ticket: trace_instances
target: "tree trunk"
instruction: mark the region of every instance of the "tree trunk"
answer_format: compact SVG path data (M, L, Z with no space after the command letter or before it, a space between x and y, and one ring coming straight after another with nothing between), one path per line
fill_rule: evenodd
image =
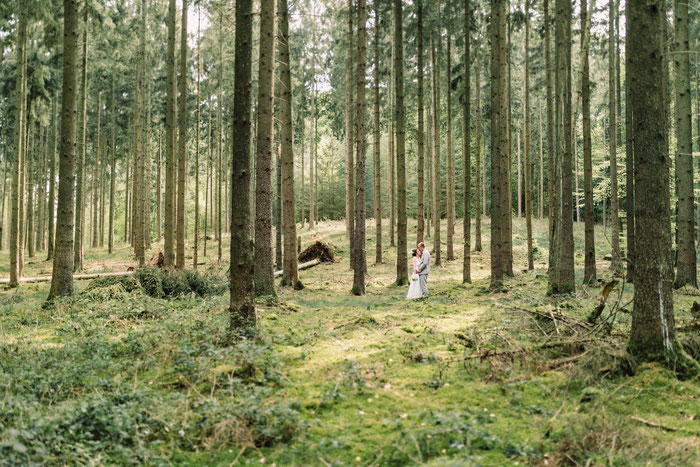
M447 185L446 189L447 193L446 213L447 223L446 247L447 251L446 260L450 261L454 260L454 251L453 244L455 215L454 214L455 199L454 160L454 153L452 133L451 74L451 46L452 36L450 24L451 18L444 18L448 25L446 39L447 43L446 64L446 101L447 113L446 146L447 152L446 157Z
M631 79L630 70L629 41L625 40L625 136L626 158L626 203L627 227L627 268L626 277L628 282L634 282L636 257L636 228L635 209L634 186L634 137L632 117L632 107L630 99L630 83Z
M395 78L394 87L396 100L395 104L396 140L397 205L397 274L396 285L403 285L408 282L407 229L406 194L405 132L404 89L403 29L403 9L402 0L393 0L394 22L394 70Z
M196 86L197 102L196 107L195 166L195 208L193 262L193 269L197 269L199 244L200 222L200 191L199 187L200 183L200 138L201 116L201 103L200 86L202 66L201 65L201 40L200 36L201 24L201 15L200 6L198 5L197 14L198 12L197 37L196 41L197 51L197 75Z
M395 248L396 208L396 164L395 143L396 139L395 128L395 76L396 72L395 67L395 56L394 33L391 36L391 63L390 82L388 87L389 101L389 123L388 127L389 139L389 206L390 213L389 217L390 223L389 228L390 246Z
M666 146L667 131L664 125L658 126L659 115L665 115L664 91L657 84L662 82L664 55L662 49L665 26L665 10L663 1L649 2L631 2L627 8L629 71L629 100L632 107L632 123L634 127L635 206L637 258L631 331L628 349L637 358L644 361L665 361L673 366L677 372L696 374L700 368L684 354L676 339L672 289L673 275L669 170L671 163Z
M261 7L261 15L260 34L261 40L259 54L257 148L256 181L255 258L254 277L255 291L256 295L275 295L274 282L272 239L272 150L274 123L274 65L276 0L263 0Z
M28 129L29 133L28 138L29 143L27 147L26 156L27 203L26 216L26 237L28 258L34 258L34 221L35 217L34 194L35 177L34 170L34 160L36 157L34 150L35 143L34 138L34 124L29 113Z
M275 269L279 270L283 268L283 249L282 234L283 230L282 225L282 175L281 152L281 143L278 139L276 143L277 148L276 153L276 176L275 211ZM279 91L276 89L276 98L279 97Z
M591 17L594 10L595 0L591 0L589 13L586 8L586 0L582 0L581 11L583 28L582 41L582 60L581 85L582 107L583 142L584 199L584 219L585 223L584 246L584 283L590 285L596 282L596 266L594 232L594 222L592 176L592 153L591 130L590 91L589 41ZM627 215L630 219L629 203Z
M486 200L482 198L482 190L484 189L482 181L482 171L485 172L485 167L482 168L481 159L481 57L480 53L481 45L478 41L475 48L475 77L474 81L475 95L476 118L474 131L475 133L475 251L482 252L482 203ZM485 192L483 197L485 199Z
M539 141L540 153L539 176L538 203L539 218L544 218L544 157L543 136L542 113L541 103L538 103L539 127Z
M114 203L115 189L116 167L116 107L115 105L116 97L114 85L116 71L112 74L111 87L111 134L112 142L110 172L110 191L109 195L110 201L109 216L108 249L108 253L112 255L114 248L114 220L115 212Z
M294 180L294 156L292 118L292 103L291 66L289 26L289 14L287 0L278 0L279 40L279 70L281 87L280 96L281 151L282 203L282 220L284 232L284 261L282 285L299 289L303 287L298 278L297 256L296 241L297 243L295 215Z
M40 251L44 248L44 221L46 193L45 194L46 181L45 177L46 173L46 155L48 143L48 135L47 128L42 125L41 136L41 146L39 156L39 167L37 175L38 184L37 201L36 209L37 211L37 221L35 243L35 250Z
M130 178L130 158L127 153L125 158L126 162L125 179L125 195L124 218L124 241L125 243L129 241L129 225L130 191L129 186Z
M354 134L353 101L353 49L353 0L348 0L348 22L346 50L345 90L346 94L345 105L345 148L346 152L345 169L346 173L345 186L346 226L346 234L349 240L350 267L354 269L354 210L354 146Z
M557 151L560 162L557 172L562 174L555 179L561 181L558 212L559 216L557 230L559 251L557 255L558 267L557 279L551 292L561 294L575 292L574 257L572 195L572 145L571 122L572 115L571 96L571 26L572 6L570 0L556 0L556 20L555 31L556 43L555 56L557 77L556 81L557 141Z
M549 13L550 0L543 0L544 10L543 14L544 18L544 35L545 65L544 72L546 76L546 105L548 176L548 216L549 238L548 265L548 275L549 289L552 290L555 282L558 271L558 265L556 260L558 247L555 233L557 228L556 219L556 203L557 195L556 190L558 183L555 183L555 165L556 156L555 151L554 128L554 108L552 74L551 47L551 19Z
M177 213L176 268L183 269L185 265L185 196L186 186L185 182L187 157L186 156L187 132L187 75L188 71L187 62L187 0L182 0L182 15L180 54L180 75L178 81L180 95L178 100L179 108L178 123L179 127L178 144L178 168ZM235 7L238 13L239 8Z
M233 146L232 159L232 182L238 188L237 195L231 199L231 238L230 257L231 265L230 294L230 327L232 331L254 333L256 324L253 278L254 271L253 244L251 236L250 188L251 182L251 114L252 100L251 65L253 32L253 0L237 0L235 8L236 32L235 38L234 101L233 141L238 142ZM264 0L261 6L261 38L260 67L263 80L260 87L268 88L260 93L267 93L265 116L264 135L263 139L271 139L272 90L271 85L273 40L274 28L274 0ZM262 200L268 220L271 215L269 198ZM265 171L269 181L269 169L258 166L258 171ZM269 256L266 267L271 268ZM270 154L267 149L266 155L269 162ZM267 245L271 245L268 234ZM182 47L186 47L185 38ZM258 197L258 206L262 203ZM256 254L256 261L260 261Z
M516 151L517 155L516 162L517 192L517 196L516 201L518 208L517 217L520 218L522 217L522 173L521 148L520 135L520 131L516 131Z
M77 98L76 94L78 69L78 46L80 31L79 7L77 0L64 0L63 67L61 118L61 140L59 166L58 213L56 220L55 245L51 287L48 299L73 294L73 238L74 206L73 202L75 173ZM23 44L23 35L20 35L20 44ZM20 16L21 27L24 16Z
M441 250L440 235L441 217L440 186L440 129L439 125L440 117L440 96L439 89L440 85L439 74L439 62L437 41L439 41L438 35L434 33L431 39L432 92L432 135L433 139L432 150L432 181L431 186L432 194L433 246L432 255L434 259L434 265L438 267L441 263L440 248Z
M92 224L91 228L92 232L92 240L91 244L92 248L96 248L99 246L98 233L99 229L98 228L99 221L98 217L99 195L99 182L100 146L100 131L101 127L100 123L101 117L101 92L98 92L97 105L96 142L94 148L93 175L92 212Z
M144 93L143 89L144 81L144 73L146 22L146 0L141 0L140 13L140 22L139 45L137 56L136 89L135 98L136 109L135 116L135 152L133 186L133 214L132 218L134 251L139 266L143 266L145 262L145 244L144 231L145 213L143 209L144 203L143 199L145 195L144 190L145 166L144 162L145 156L145 146L143 138L144 111L143 107Z
M492 128L491 135L491 243L491 274L490 287L494 290L501 289L503 278L503 270L502 211L508 209L509 203L504 206L502 192L507 190L507 185L503 177L502 165L508 160L509 149L507 130L507 115L506 50L506 0L491 0L491 124Z
M617 183L617 121L616 98L616 46L614 28L614 18L617 13L615 6L615 2L612 0L609 3L608 56L608 90L609 124L609 147L610 169L610 180L611 200L610 204L611 224L611 237L612 255L611 268L614 272L620 264L620 248L619 244L620 230Z
M79 117L79 130L81 133L79 140L78 149L79 153L77 158L76 171L75 214L74 241L74 256L73 267L74 271L81 271L83 268L83 256L84 200L86 146L87 130L87 85L88 45L89 26L88 19L88 9L84 7L82 46L81 85L79 98L81 107L81 111Z
M471 259L470 255L471 251L471 112L470 89L470 27L471 19L470 0L465 0L464 29L465 33L464 54L464 77L463 81L464 89L463 126L463 157L464 165L463 169L464 185L464 205L463 228L464 243L463 252L463 275L462 279L463 283L471 283Z
M417 242L423 242L425 234L425 162L424 100L424 64L423 27L423 0L417 0L416 6L417 12L417 86L418 111L417 124L418 124L417 139L418 161L417 175L418 179L417 196Z
M528 270L534 270L533 245L531 188L532 184L532 170L530 154L531 141L530 140L530 105L529 82L529 37L530 31L529 14L530 0L525 0L525 29L524 52L524 139L523 143L524 159L524 184L525 208L527 239Z
M357 126L356 139L356 151L355 200L354 259L355 263L352 290L353 295L365 295L365 272L366 268L365 233L366 218L365 207L365 174L366 152L366 48L366 0L358 0L357 15L358 36L357 40L356 109Z
M374 207L375 229L375 264L382 264L382 214L381 191L381 157L380 146L381 142L380 121L380 113L379 92L380 86L379 69L380 65L379 58L379 9L375 4L374 70L374 74L373 78L374 82L374 156L373 163L374 171L374 191L373 195ZM419 181L419 217L423 218L420 212L422 205L422 190L421 181ZM422 148L419 148L419 180L422 175ZM422 145L422 136L419 129L419 146ZM421 73L419 73L419 80L422 80ZM422 112L422 106L419 102L419 107ZM422 125L422 117L420 117Z
M176 31L176 11L175 0L169 0L168 7L168 27L167 62L166 69L167 83L166 92L167 96L166 105L166 171L165 194L165 215L164 228L165 232L164 247L164 263L167 268L175 266L174 245L174 221L173 217L175 196L175 170L176 166L175 159L176 88L175 53Z
M512 27L509 13L506 13L506 50L505 54L506 70L506 91L507 112L506 116L507 140L508 149L505 160L501 163L502 179L504 186L501 192L502 215L503 217L501 226L502 230L501 241L502 239L502 250L503 272L506 276L513 276L512 221L512 153L513 149L512 140L512 107L511 60L512 54L511 33Z
M690 59L688 21L688 0L674 0L674 52L673 56L675 72L676 110L676 164L675 162L677 192L678 196L677 205L678 253L677 271L674 287L679 288L687 284L697 287L695 236L694 200L692 130L692 117L690 75Z

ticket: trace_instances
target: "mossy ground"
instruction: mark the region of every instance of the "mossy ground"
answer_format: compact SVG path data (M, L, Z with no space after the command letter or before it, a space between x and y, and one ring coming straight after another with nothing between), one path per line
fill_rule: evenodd
M608 350L623 352L630 314L619 313L609 335L584 358L562 361L570 355L542 350L536 345L555 338L558 331L532 319L525 310L550 308L584 320L597 303L601 285L577 286L577 294L569 297L546 297L547 220L534 221L535 271L526 272L524 221L514 218L515 277L506 279L503 292L489 293L488 224L484 225L483 252L472 252L472 284L462 285L461 221L457 225L454 261L446 262L443 231L443 265L432 269L429 300L406 302L406 287L395 287L395 251L384 238L383 264L374 265L374 221L368 222L368 283L366 296L350 296L352 282L343 222L322 222L314 231L300 230L303 247L317 239L334 245L339 261L300 272L304 290L279 289L279 301L259 300L260 347L225 346L228 296L163 300L137 295L98 302L77 299L41 309L49 284L23 284L19 290L0 291L0 323L4 357L16 363L1 367L2 442L12 442L14 427L28 429L36 418L52 419L93 399L140 391L134 410L147 412L150 435L133 428L125 448L157 454L138 457L147 463L226 465L237 462L285 465L409 464L450 465L564 464L577 465L700 465L700 386L697 380L678 381L669 370L655 365L639 365L632 376L618 370ZM103 249L87 251L87 269L114 270L131 261L130 248L120 244L114 260ZM694 320L689 310L699 291L687 288L676 293L674 307L679 328ZM105 447L98 455L89 450L83 455L97 463L128 460L126 453ZM583 225L576 225L577 284L582 281ZM26 276L50 272L49 263L27 259ZM597 257L607 254L609 234L597 228ZM487 351L518 350L501 358L472 358ZM598 263L598 278L610 279L609 262ZM7 277L7 251L0 253L0 274ZM65 352L65 365L51 364L53 352ZM632 286L627 284L619 300L622 305L632 298ZM230 421L244 412L251 421L244 427ZM42 391L25 389L34 370L33 384L46 384ZM61 463L86 459L59 457ZM619 285L609 302L618 302ZM208 259L217 253L210 242ZM85 375L65 367L80 366ZM296 427L287 429L285 417ZM76 282L79 291L87 284Z

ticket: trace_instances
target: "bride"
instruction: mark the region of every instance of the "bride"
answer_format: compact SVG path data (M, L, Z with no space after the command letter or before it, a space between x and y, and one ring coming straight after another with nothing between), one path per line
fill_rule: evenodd
M415 271L416 271L421 260L421 257L417 249L412 250L412 255L413 273L410 280L410 284L407 296L407 299L418 299L422 297L422 294L420 286L419 278Z

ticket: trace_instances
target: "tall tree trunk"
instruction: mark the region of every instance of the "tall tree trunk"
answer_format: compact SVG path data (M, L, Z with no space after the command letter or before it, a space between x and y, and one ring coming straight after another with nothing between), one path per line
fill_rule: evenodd
M3 164L2 192L2 196L0 200L0 251L4 248L5 242L6 226L5 213L5 209L7 194L7 190L11 185L11 180L8 181L7 176L8 157L4 157Z
M115 106L116 96L114 84L116 72L113 72L111 83L111 138L112 140L110 172L110 190L109 197L110 199L108 237L108 253L112 255L114 247L114 223L115 209L114 205L116 169L116 104Z
M555 283L558 269L557 259L557 239L555 233L557 228L556 219L556 201L557 197L556 190L558 184L555 181L555 164L554 113L551 50L551 19L549 13L550 0L543 0L544 9L543 13L544 19L544 35L545 65L544 72L546 76L546 102L547 146L548 184L548 216L549 238L548 265L548 279L550 291Z
M177 215L176 268L183 269L185 265L185 196L186 186L185 182L187 157L186 156L187 132L187 75L188 71L187 62L187 0L182 0L182 15L180 54L180 75L178 81L180 95L178 100L179 108L178 123L179 127L178 144L178 177L177 200ZM240 9L237 6L236 11Z
M676 151L675 162L677 191L678 196L677 205L678 252L677 272L674 287L678 288L688 284L697 287L695 236L694 200L692 130L692 117L690 75L690 57L688 23L688 0L674 0L674 52L673 56L675 71L676 110Z
M482 189L484 189L482 181L482 171L485 172L485 167L482 168L481 159L481 58L480 54L481 44L477 41L475 49L475 80L474 78L476 116L474 133L475 131L475 251L482 252L482 201L485 202L485 199L482 200Z
M381 142L379 90L380 86L379 69L380 65L379 58L379 7L375 4L374 70L374 74L373 78L374 82L374 141L374 157L373 161L374 183L374 191L373 195L374 207L375 229L375 264L382 264L382 213L381 190L381 159L380 146ZM423 218L420 212L422 205L422 190L421 181L419 181L419 217ZM422 148L419 147L419 179L422 178ZM419 129L419 146L422 146L422 136ZM419 73L419 80L422 80L421 73ZM422 106L419 102L419 107L422 112ZM422 117L419 117L422 125Z
M464 165L463 169L464 185L464 206L463 229L464 242L463 253L463 275L462 279L463 283L471 283L471 259L470 255L471 251L471 112L470 89L471 78L470 77L470 29L471 17L470 0L465 0L464 27L465 25L464 62L464 77L463 81L464 89L463 126L463 157Z
M530 153L531 144L530 137L530 105L529 82L529 39L530 29L529 16L530 0L525 0L525 18L524 63L524 154L525 213L526 219L527 244L528 270L534 270L533 246L531 189L532 183L532 167Z
M78 45L80 34L80 25L78 0L64 0L63 55L62 74L61 141L59 165L58 212L56 219L55 245L51 287L48 298L73 295L73 238L74 206L73 202L75 173L76 137L77 95L76 95L78 68ZM21 26L23 16L19 19ZM20 44L25 43L21 39Z
M231 199L231 241L230 254L231 268L230 293L230 327L232 331L254 332L256 317L253 280L254 266L250 208L251 162L251 114L252 100L251 65L253 32L253 0L237 0L235 8L236 32L235 38L234 101L233 141L238 142L233 146L232 161L232 181L239 190L236 197ZM276 0L265 0L261 7L261 25L266 27L264 32L261 28L261 71L264 61L267 65L262 74L269 83L272 70L272 54L274 6L270 4ZM272 102L271 85L267 84L268 101L265 105L270 107L266 112L266 119L271 120L270 116ZM268 139L271 135L271 123L265 125ZM268 219L270 206L269 200L262 200L266 205ZM263 48L267 51L267 57L263 57ZM268 258L268 270L270 266Z
M282 174L281 151L281 141L277 140L276 144L277 148L276 153L276 160L275 177L276 175L275 210L275 269L279 270L283 268L283 249L282 234L283 230L282 223ZM276 99L280 95L279 90L276 90Z
M509 209L509 202L504 207L502 192L507 190L507 185L503 177L502 165L508 160L509 149L507 130L507 115L506 50L506 0L491 0L491 124L492 128L491 135L491 243L491 271L490 288L496 290L502 286L503 272L502 210Z
M394 87L396 100L395 104L396 140L397 205L397 274L396 285L405 285L408 279L407 230L406 193L405 135L404 86L403 31L403 9L402 0L393 0L394 22L394 73L395 77Z
M92 248L96 248L99 246L98 233L99 229L98 228L99 221L98 217L99 195L99 184L98 180L99 176L100 154L100 131L101 127L100 123L101 117L101 92L98 92L97 105L96 142L94 146L93 177L92 210L92 240L91 244Z
M198 12L197 37L196 43L197 49L197 69L196 92L197 96L196 115L195 168L195 209L194 232L193 265L193 269L197 269L199 241L200 219L200 193L199 189L200 163L200 137L201 117L200 113L201 109L200 80L201 80L201 53L200 40L201 17L200 6L198 5L197 14Z
M315 179L316 151L316 135L317 113L316 65L315 58L315 50L312 50L312 94L311 107L312 114L311 143L309 163L309 230L315 229ZM315 44L315 31L313 35L312 43ZM302 192L303 190L303 173L302 175ZM303 194L302 196L302 210L303 212ZM304 153L302 148L302 162ZM302 211L302 220L304 218Z
M140 13L140 22L139 45L137 56L136 88L135 97L136 102L135 123L135 152L133 186L133 240L136 259L140 267L145 264L145 250L144 225L145 221L144 202L145 154L143 136L144 114L143 102L144 98L144 72L145 50L146 18L146 0L141 0Z
M162 236L162 127L158 126L158 149L156 175L156 209L157 239L157 243L160 243Z
M590 92L589 39L592 13L594 10L595 0L591 0L590 11L586 10L586 0L582 0L581 11L583 28L581 52L582 56L581 88L582 104L584 187L584 219L585 223L584 246L584 283L589 285L594 283L596 279L596 266L594 232L594 214L592 180L592 152L591 129ZM628 220L631 214L628 208Z
M625 39L625 136L626 158L626 192L627 238L627 266L626 277L628 282L634 282L636 257L636 228L635 209L634 186L634 137L632 117L632 107L630 99L630 83L631 79L630 70L629 41Z
M558 267L557 279L552 290L553 293L573 293L575 289L572 196L572 146L571 123L572 114L571 97L571 26L572 6L570 0L556 0L556 20L555 31L556 43L555 56L557 77L556 81L557 141L557 151L560 162L557 172L562 175L556 179L561 181L558 212L559 216L557 230L559 251L557 255Z
M275 295L273 269L272 230L272 163L274 119L274 65L276 0L263 0L261 7L259 65L257 145L256 183L255 256L255 269L254 282L256 295Z
M538 218L544 218L544 157L543 136L542 113L541 103L538 103L539 135L540 158L539 171L539 175L538 202Z
M365 174L366 152L366 63L366 0L358 0L357 15L358 36L357 44L356 105L357 128L356 137L356 170L355 183L356 187L355 194L355 224L354 259L355 263L352 290L353 295L365 295L365 273L366 269L365 232L366 219L365 206Z
M28 258L34 258L34 221L35 217L34 200L34 189L35 181L34 160L36 157L34 150L35 143L34 138L34 124L30 115L30 119L28 123L28 128L29 134L28 139L29 143L27 147L26 156L26 173L27 187L26 191L27 195L26 236Z
M41 251L43 247L44 231L44 226L45 192L46 182L45 178L46 170L46 150L48 143L48 137L47 128L42 125L41 130L41 142L39 155L39 166L37 176L38 185L37 196L37 203L36 207L37 213L37 220L35 242L35 251Z
M130 191L129 186L130 178L130 159L128 155L125 158L126 162L125 177L125 195L124 218L124 241L125 243L129 241L129 225Z
M516 162L517 194L516 202L518 206L517 211L517 217L520 218L522 217L522 202L523 198L522 193L522 169L521 150L520 131L516 129L516 155L517 153Z
M669 170L671 163L666 146L667 131L664 125L658 126L659 115L665 115L664 92L658 85L663 79L663 50L666 10L662 6L665 2L659 0L651 2L631 2L627 8L629 71L629 101L632 106L632 118L634 140L636 245L637 249L633 314L628 350L637 358L644 361L657 360L669 362L678 372L696 374L700 369L696 362L688 361L675 336L672 283L673 275Z
M512 153L513 149L512 140L512 114L511 53L512 46L511 41L511 33L512 27L509 14L506 14L506 53L505 57L506 65L506 103L507 101L506 127L508 150L505 155L506 159L501 163L502 177L504 188L501 192L502 215L503 217L501 227L503 273L508 276L513 276L512 225Z
M395 128L395 75L396 71L394 65L396 61L395 58L394 33L391 36L391 60L390 83L388 87L389 101L389 123L388 127L389 137L389 205L390 214L389 219L389 228L390 246L395 248L396 208L396 164L395 143L396 139Z
M168 7L168 36L166 74L167 80L166 92L167 96L166 105L166 171L165 194L165 217L164 228L165 232L164 247L164 266L169 267L175 266L174 243L175 218L173 218L175 195L175 171L176 167L175 156L176 94L175 50L176 36L176 11L175 0L169 0Z
M439 89L440 85L439 76L439 62L437 41L439 41L438 35L434 32L431 41L432 90L432 135L433 139L432 152L432 182L431 187L432 191L433 249L434 265L438 267L441 263L440 248L441 250L440 235L441 217L440 186L440 96Z
M81 133L79 140L78 149L79 152L76 167L76 190L75 194L76 202L75 210L74 245L74 256L73 267L74 271L81 271L83 268L84 205L85 197L84 189L85 183L85 170L87 127L87 87L88 43L89 28L88 17L88 8L84 8L83 28L82 39L82 54L80 99L81 111L79 117L79 130Z
M446 156L447 186L447 201L446 205L447 213L447 227L446 244L447 252L446 259L450 261L454 260L454 249L453 244L455 215L454 214L455 205L454 154L452 130L451 73L451 48L452 36L450 23L453 18L449 17L444 19L448 23L446 41L447 41L446 66L446 97L447 117L446 122L447 126L446 133L446 148L447 152Z
M280 96L281 153L282 173L282 220L284 232L284 261L282 285L299 289L303 287L298 277L297 259L294 184L294 158L292 116L291 55L290 57L289 14L287 0L278 0L279 40L279 70L281 87Z
M346 94L345 105L345 149L346 153L345 168L346 173L345 186L346 226L346 234L349 241L350 267L354 269L354 210L354 145L354 136L353 97L354 93L353 88L353 30L353 0L348 0L348 13L346 52L345 89Z
M608 58L608 86L609 129L610 186L611 194L610 210L611 218L611 237L612 255L611 268L613 271L617 269L620 263L620 249L619 244L620 230L617 183L617 121L616 98L616 47L614 27L614 18L617 13L614 0L609 1Z
M417 10L417 75L418 123L417 139L418 159L417 178L418 176L417 199L418 210L417 215L417 242L423 242L425 234L425 167L424 116L424 64L423 27L423 0L417 0L416 8Z

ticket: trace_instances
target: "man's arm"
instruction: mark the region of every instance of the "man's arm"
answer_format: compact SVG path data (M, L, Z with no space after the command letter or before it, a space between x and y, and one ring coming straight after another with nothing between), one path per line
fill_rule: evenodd
M430 255L426 250L425 254L424 252L425 258L422 258L419 266L418 271L421 272L426 268L430 261Z

